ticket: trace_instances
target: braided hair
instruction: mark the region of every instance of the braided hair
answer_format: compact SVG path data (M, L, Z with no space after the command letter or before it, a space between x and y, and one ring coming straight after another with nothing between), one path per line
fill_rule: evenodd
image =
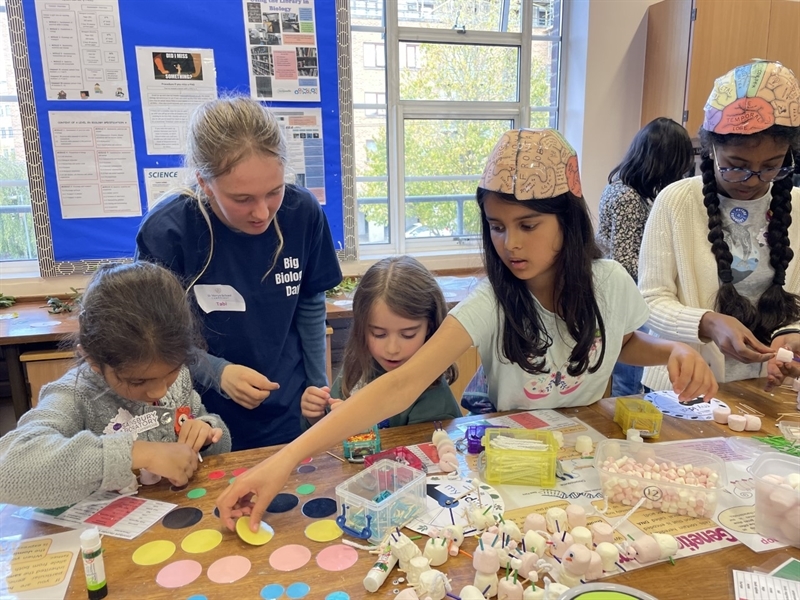
M783 166L791 166L793 149L800 148L800 128L775 125L764 131L751 135L719 134L700 129L700 138L703 146L700 168L702 176L704 201L708 217L708 239L716 261L720 287L717 293L715 311L734 317L750 329L759 340L769 345L773 331L800 320L800 297L784 289L787 268L794 255L788 236L788 229L792 221L792 177L787 177L773 183L771 188L772 198L770 205L771 218L769 222L766 236L770 251L770 264L774 271L773 280L755 305L734 288L732 270L733 256L724 237L715 171L711 150L714 145L734 145L753 140L759 136L769 136L777 141L788 142L789 146Z

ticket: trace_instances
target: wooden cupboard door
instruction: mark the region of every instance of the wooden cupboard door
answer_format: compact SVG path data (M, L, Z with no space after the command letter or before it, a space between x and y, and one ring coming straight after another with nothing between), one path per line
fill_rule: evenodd
M792 70L796 76L800 77L800 1L794 0L772 0L769 27L769 31L766 58L772 61L778 61Z
M767 51L772 0L695 0L696 17L692 28L686 106L688 119L685 125L690 135L695 137L703 121L703 109L710 93L715 79L737 66L747 63L756 58L767 58ZM786 38L786 44L799 44L795 29L795 34Z

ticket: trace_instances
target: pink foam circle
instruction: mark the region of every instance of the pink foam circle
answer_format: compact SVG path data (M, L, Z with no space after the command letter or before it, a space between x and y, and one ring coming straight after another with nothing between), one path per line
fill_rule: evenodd
M353 548L343 544L337 544L328 547L319 552L316 558L316 562L323 570L330 571L343 571L353 566L358 560L358 552Z
M220 479L224 477L225 477L225 471L219 470L215 471L213 471L208 474L208 478L212 480Z
M208 578L215 583L232 583L244 577L250 570L252 562L243 556L233 555L221 558L216 561L209 566L207 573Z
M182 587L191 583L199 577L202 572L202 567L199 562L192 560L181 560L169 564L161 569L156 577L156 581L160 586L171 589Z
M271 567L279 571L292 571L300 568L307 564L311 557L311 552L307 547L296 544L289 544L275 550L269 557L269 563Z

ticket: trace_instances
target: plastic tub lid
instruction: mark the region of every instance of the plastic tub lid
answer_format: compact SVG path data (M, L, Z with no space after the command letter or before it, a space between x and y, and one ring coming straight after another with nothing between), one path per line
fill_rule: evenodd
M796 457L791 455L779 452L764 452L756 458L756 460L746 469L755 477L760 478L767 474L773 474L783 476L800 472L800 457Z

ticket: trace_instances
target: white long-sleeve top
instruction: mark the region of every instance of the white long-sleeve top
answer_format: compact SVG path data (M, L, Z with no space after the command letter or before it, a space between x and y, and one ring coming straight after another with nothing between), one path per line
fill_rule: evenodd
M702 182L700 176L677 182L667 187L658 195L645 228L639 259L639 288L650 309L650 318L647 324L653 334L658 337L686 343L697 349L707 361L719 382L726 381L724 356L714 342L702 342L699 337L700 320L705 313L714 310L719 283L715 258L708 240L708 218L703 201ZM785 289L796 294L800 293L800 189L794 188L792 194L792 222L788 234L795 256L787 268ZM655 390L672 389L665 366L645 368L642 384ZM799 322L786 327L800 327Z

